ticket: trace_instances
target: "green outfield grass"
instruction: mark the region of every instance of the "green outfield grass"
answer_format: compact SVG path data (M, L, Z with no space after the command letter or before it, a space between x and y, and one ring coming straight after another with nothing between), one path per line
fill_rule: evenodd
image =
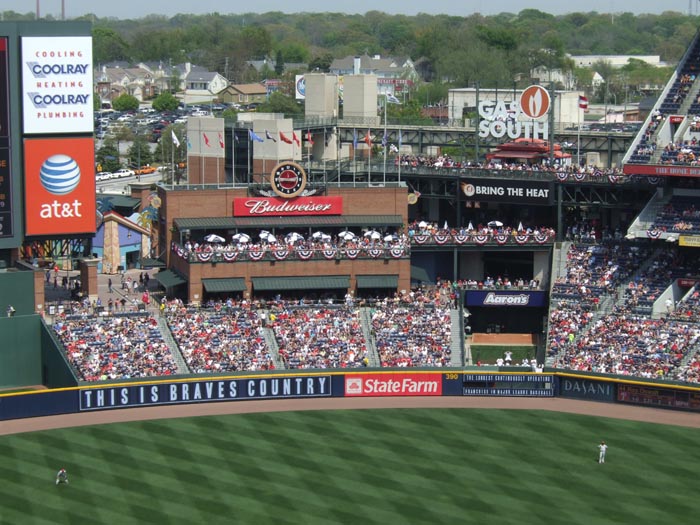
M190 524L241 523L308 524L344 523L567 524L685 524L697 520L697 480L700 469L699 430L538 411L480 410L399 410L305 412L207 417L85 427L0 437L0 524L186 523ZM597 443L603 438L610 444L606 465L597 464ZM67 468L71 484L55 486L54 475L61 466Z

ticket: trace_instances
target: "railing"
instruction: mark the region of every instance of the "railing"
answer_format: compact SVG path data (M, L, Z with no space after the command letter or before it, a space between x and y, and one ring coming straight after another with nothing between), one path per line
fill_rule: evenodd
M410 257L410 246L401 244L391 245L378 244L363 246L331 246L327 248L310 248L300 245L296 246L282 245L245 245L245 247L234 247L226 246L218 248L211 248L199 251L195 250L189 250L173 242L171 250L174 254L190 263L239 262L276 261L295 260L307 261L312 260L343 260L366 259L402 259Z

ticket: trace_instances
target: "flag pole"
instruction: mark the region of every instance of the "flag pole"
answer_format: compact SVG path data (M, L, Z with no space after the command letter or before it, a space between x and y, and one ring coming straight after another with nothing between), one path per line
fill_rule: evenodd
M251 182L251 152L252 154L251 148L253 147L251 130L249 129L248 137L249 141L249 146L247 154L247 182L249 186Z
M368 164L368 183L372 184L371 183L371 173L372 151L371 129L368 129L369 144L368 145L369 149Z
M386 92L384 95L384 123L383 146L383 151L384 155L383 164L383 185L386 186L386 180L387 158L387 148L388 144L387 129L387 112L388 100Z
M400 184L401 180L401 167L402 161L401 157L402 139L402 132L400 128L399 130L398 151L397 156L398 154L398 181Z
M357 137L356 130L354 127L353 132L353 187L357 186L356 185L356 178L357 172L356 161L356 157Z
M580 163L580 121L581 113L580 100L579 102L579 106L577 114L578 123L577 130L577 169L579 169L581 164Z

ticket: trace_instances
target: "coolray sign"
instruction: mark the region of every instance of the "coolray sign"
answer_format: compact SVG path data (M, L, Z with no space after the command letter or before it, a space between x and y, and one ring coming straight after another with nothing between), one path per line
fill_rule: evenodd
M493 101L489 100L480 101L477 109L480 117L479 126L479 136L483 138L490 137L501 138L506 136L512 139L521 138L535 138L548 139L549 133L549 126L547 121L540 121L536 120L548 115L551 105L551 99L547 90L540 86L532 85L523 91L518 102Z
M369 374L347 375L345 379L345 397L351 397L411 396L442 396L442 375L433 373L427 374L379 373L381 374Z
M95 233L96 204L94 168L94 140L90 138L57 138L53 139L24 139L25 179L25 194L26 232L27 236Z
M546 305L546 297L545 292L539 291L500 290L496 291L475 290L467 290L465 296L465 306L477 307L481 306L488 307L541 307Z
M222 401L285 398L332 397L331 376L306 376L304 377L273 377L200 381L94 388L80 390L79 411L97 410L115 408Z
M93 133L93 88L92 37L65 36L67 37L22 37L22 69L23 129L25 134L76 133Z
M460 182L460 190L470 200L485 202L509 202L519 204L551 205L553 201L553 183L549 181L514 180L463 178Z
M562 377L560 380L560 386L559 391L561 396L580 399L586 399L598 401L607 401L611 402L615 401L616 395L615 384L611 382L598 381L594 379L574 378Z
M266 198L235 198L233 202L233 216L240 217L275 216L296 216L319 215L342 215L343 201L342 197L299 197L292 200L274 197Z

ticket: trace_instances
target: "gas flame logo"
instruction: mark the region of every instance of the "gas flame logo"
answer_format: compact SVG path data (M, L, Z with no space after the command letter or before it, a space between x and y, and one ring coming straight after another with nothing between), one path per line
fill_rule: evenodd
M520 108L523 114L532 119L537 119L547 114L550 108L551 103L550 96L547 90L541 86L533 85L525 89L522 93L520 99Z

